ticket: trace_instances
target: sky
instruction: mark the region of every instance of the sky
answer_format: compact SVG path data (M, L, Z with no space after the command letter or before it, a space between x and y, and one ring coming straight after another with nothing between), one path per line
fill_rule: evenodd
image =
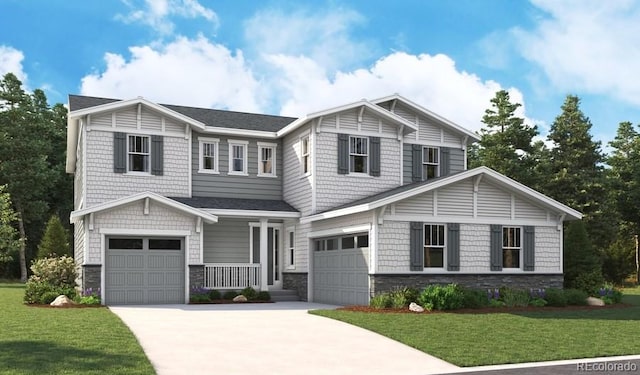
M389 1L367 0L293 1L251 0L93 0L0 0L0 76L12 71L29 90L43 88L51 103L66 103L68 93L122 99L141 97L161 103L300 117L310 113L361 100L399 94L474 132L482 127L481 119L497 90L508 90L512 101L522 104L517 113L545 137L568 93L581 97L581 109L593 124L592 135L606 147L622 120L640 124L640 0L399 0Z

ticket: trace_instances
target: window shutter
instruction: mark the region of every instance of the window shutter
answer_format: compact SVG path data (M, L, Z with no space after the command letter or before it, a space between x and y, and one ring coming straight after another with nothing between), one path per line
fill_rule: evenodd
M503 256L502 249L502 225L490 225L490 271L501 271L502 269Z
M370 147L370 176L380 176L380 137L369 137Z
M523 265L524 271L535 271L535 226L524 226L523 249Z
M460 224L456 223L448 223L447 226L447 271L460 271Z
M114 132L114 173L126 173L127 145L127 138L126 133L118 132Z
M447 147L440 147L440 176L446 176L450 174L450 149Z
M422 181L422 145L412 144L412 181L417 182Z
M424 224L421 222L410 222L410 271L424 271L424 244L423 239Z
M152 175L159 175L159 176L163 175L163 137L158 135L151 135L151 171Z
M338 134L338 174L348 174L349 170L349 136L346 134Z

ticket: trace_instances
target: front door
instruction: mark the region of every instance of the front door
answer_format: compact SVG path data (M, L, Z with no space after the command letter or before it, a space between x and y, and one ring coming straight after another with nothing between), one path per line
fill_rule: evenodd
M267 257L267 269L268 273L267 278L269 289L282 289L282 265L281 261L282 253L282 230L280 226L274 226L273 224L269 224L268 231L267 248L268 246ZM252 238L251 245L252 263L261 263L260 254L260 230L259 226L252 226Z

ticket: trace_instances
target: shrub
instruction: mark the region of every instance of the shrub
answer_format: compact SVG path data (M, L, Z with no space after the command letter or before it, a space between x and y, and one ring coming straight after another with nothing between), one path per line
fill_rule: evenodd
M244 288L240 293L242 295L248 299L246 300L252 300L256 298L257 296L257 291L251 287L246 287L248 288Z
M580 289L590 294L597 292L597 290L604 282L602 275L602 268L600 260L596 254L590 241L583 221L579 220L569 222L566 227L564 242L564 288Z
M69 244L69 234L62 224L58 216L54 214L47 222L44 234L38 248L37 258L44 258L54 256L72 256L71 248Z
M541 298L534 298L529 300L529 304L530 306L539 307L543 307L547 305L547 301Z
M483 290L467 288L462 288L463 298L463 306L461 307L468 308L480 308L488 306L489 302L488 293L484 292Z
M567 302L568 305L586 305L587 303L586 298L587 300L588 295L585 291L576 289L565 289L564 292Z
M221 299L221 293L218 291L213 289L208 292L210 300L217 300Z
M573 285L573 289L578 289L583 291L590 295L595 295L600 287L604 282L604 278L603 278L600 270L593 270L593 271L581 273L575 279Z
M396 308L405 308L409 306L411 302L415 302L418 300L418 296L419 292L415 289L406 287L397 288L388 293L388 297L390 300L391 306L389 307Z
M635 245L631 236L623 236L602 251L602 269L604 278L608 281L620 285L623 283L628 276L633 274L635 270Z
M495 308L504 307L506 306L505 302L502 301L497 299L490 299L489 302L489 307Z
M611 285L604 284L606 285L599 289L599 297L603 300L605 304L616 304L622 302L622 292L616 289Z
M36 260L31 267L33 274L26 283L25 289L24 302L31 304L44 304L52 302L58 295L65 295L71 299L75 299L76 295L75 284L75 280L77 276L74 260L67 256L59 257L45 258ZM55 297L51 298L55 293Z
M429 285L423 290L418 299L419 304L423 306L425 309L429 309L429 306L437 310L449 310L458 309L463 306L464 296L461 288L456 284L450 284L446 285Z
M567 299L564 290L556 288L549 288L545 290L545 299L547 302L548 306L558 307L562 307L567 306Z
M190 302L208 302L210 301L209 294L209 290L203 287L199 286L193 286L190 291Z
M261 291L257 292L255 299L259 301L270 301L271 299L270 295L268 291Z
M529 294L527 291L515 289L508 288L504 288L502 292L502 299L507 307L525 307L529 305Z
M100 288L93 290L92 288L88 288L82 291L80 295L76 297L75 301L80 304L91 305L97 305L101 304L101 297Z
M74 287L65 287L55 286L43 281L38 281L31 279L26 284L25 289L24 302L31 304L49 304L60 295L65 295L71 299L76 298L76 292Z
M222 298L225 300L231 300L237 296L239 295L238 292L231 290L227 290L229 291L225 291L222 295Z
M391 308L393 304L393 302L390 297L391 296L387 293L383 293L375 296L370 299L370 306L374 308L380 309L385 308Z

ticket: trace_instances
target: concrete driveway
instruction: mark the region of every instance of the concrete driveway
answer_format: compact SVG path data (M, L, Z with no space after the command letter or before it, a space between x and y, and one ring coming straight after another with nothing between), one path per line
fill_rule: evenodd
M280 302L270 304L128 306L109 307L135 334L158 374L297 374L436 374L456 371L458 367L372 332L333 320L308 314L308 309L331 308L336 306L299 302Z

